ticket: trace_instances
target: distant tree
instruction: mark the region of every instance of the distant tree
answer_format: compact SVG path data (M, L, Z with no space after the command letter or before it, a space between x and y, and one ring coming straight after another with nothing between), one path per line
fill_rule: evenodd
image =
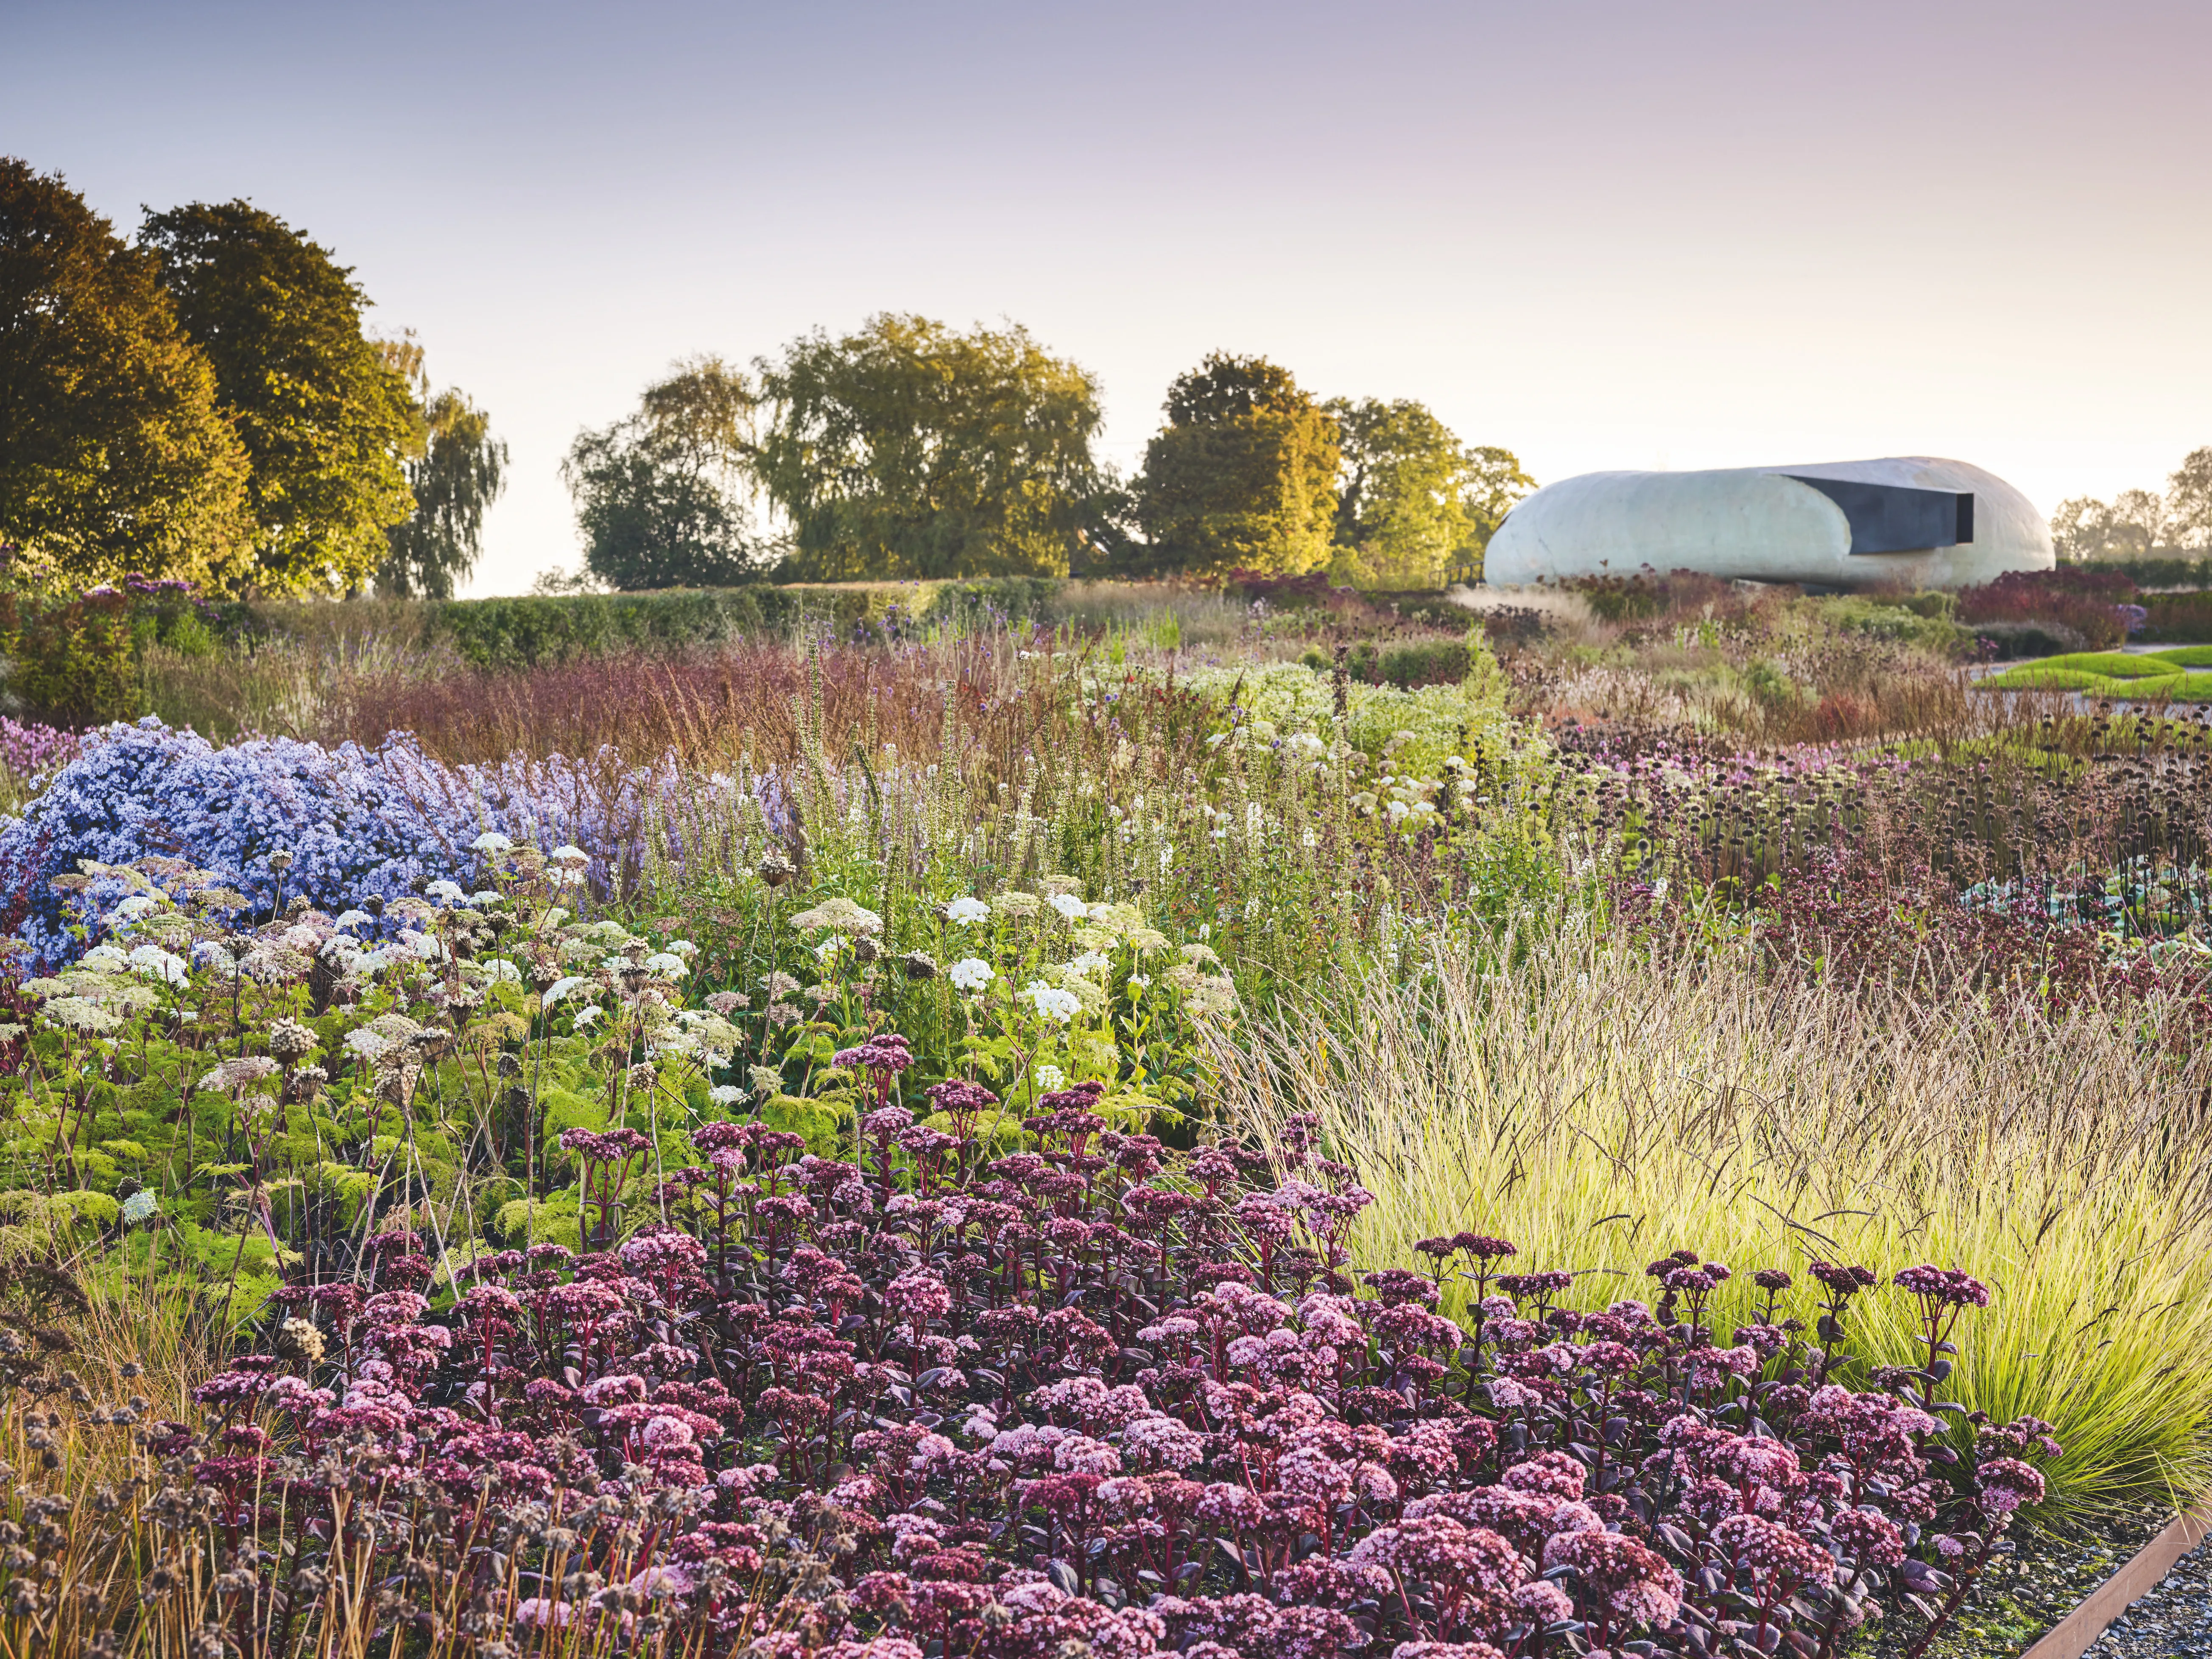
M760 483L792 525L793 572L815 580L1065 574L1101 515L1104 483L1090 447L1101 420L1096 381L1077 364L1052 356L1022 327L959 332L920 316L883 313L841 339L818 331L790 343L779 361L759 362L762 392L774 410L752 461Z
M1453 574L1479 568L1483 549L1506 510L1534 485L1510 453L1498 448L1469 449L1423 404L1408 399L1390 402L1335 399L1325 407L1338 422L1342 446L1333 574L1364 588L1432 588L1443 586Z
M294 592L352 586L368 578L390 554L387 531L409 519L413 507L402 465L421 443L420 415L404 376L362 332L365 293L325 250L276 217L240 200L222 204L194 204L144 217L139 243L154 255L185 329L214 365L219 397L235 423L251 465L250 500L258 530L257 579L270 588Z
M1171 385L1164 407L1168 422L1148 445L1143 473L1133 488L1133 514L1149 541L1151 560L1160 568L1212 575L1243 568L1273 574L1301 574L1328 562L1338 506L1339 434L1335 420L1297 385L1290 372L1264 359L1215 353Z
M24 161L0 158L0 543L14 544L23 574L33 580L75 585L117 579L132 570L221 585L252 562L252 525L246 510L246 456L217 404L214 369L183 332L150 258L125 245L58 174L37 174Z
M1473 446L1464 452L1466 471L1462 477L1461 500L1471 520L1472 533L1468 547L1474 556L1470 579L1480 578L1481 557L1496 531L1516 504L1539 488L1534 479L1525 471L1513 452L1494 446Z
M2190 453L2169 478L2166 494L2139 489L2121 491L2109 505L2086 496L2063 501L2050 522L2057 557L2068 562L2148 556L2158 552L2212 551L2212 447L2201 447Z
M2063 500L2049 523L2057 558L2068 562L2086 562L2102 556L2111 538L2112 510L2107 504L2087 496Z
M609 586L623 590L732 585L757 578L769 556L751 522L746 467L757 394L744 375L711 356L679 364L672 375L647 388L637 412L602 429L580 432L562 466L562 476L575 501L587 572Z
M2170 544L2170 524L2165 498L2153 491L2137 489L2121 491L2113 500L2107 550L2112 556L2129 557L2148 556L2154 550Z
M2170 530L2178 545L2193 550L2212 549L2212 447L2201 447L2191 452L2170 477L2166 502Z
M379 590L396 595L449 599L480 556L482 526L485 512L504 487L508 455L506 443L490 436L488 416L453 387L432 394L422 372L419 349L410 343L396 349L386 343L386 361L400 358L422 407L424 432L421 453L404 462L405 478L415 503L414 514L386 532L389 551L375 578Z

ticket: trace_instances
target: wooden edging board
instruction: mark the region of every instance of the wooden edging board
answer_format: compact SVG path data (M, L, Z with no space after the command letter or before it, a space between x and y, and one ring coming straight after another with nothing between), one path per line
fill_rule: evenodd
M2021 1659L2076 1659L2136 1602L2160 1583L2179 1560L2212 1532L2212 1511L2201 1510L2177 1518L2021 1656Z

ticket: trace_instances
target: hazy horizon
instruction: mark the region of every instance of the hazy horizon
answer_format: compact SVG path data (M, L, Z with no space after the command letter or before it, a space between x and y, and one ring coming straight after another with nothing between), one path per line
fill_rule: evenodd
M1454 7L872 5L386 8L371 30L333 6L1 3L0 149L64 175L128 234L141 206L247 197L330 246L376 300L375 331L418 331L434 384L459 386L489 410L514 464L471 592L511 592L580 554L557 462L578 428L615 419L672 359L704 351L744 362L817 325L841 332L878 310L915 311L960 325L1012 319L1101 377L1109 459L1128 468L1155 428L1167 380L1213 349L1265 353L1318 394L1419 398L1468 441L1509 447L1540 482L1600 468L1754 465L1925 453L1973 461L2019 485L2046 514L2064 497L2160 485L2189 448L2212 443L2211 115L2196 82L2212 47L2212 9L2184 5L1865 7L1826 15L1749 5Z

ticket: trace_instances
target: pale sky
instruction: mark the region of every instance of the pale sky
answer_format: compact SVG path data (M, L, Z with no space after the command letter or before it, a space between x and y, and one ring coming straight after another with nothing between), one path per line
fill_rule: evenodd
M959 325L1012 318L1103 380L1109 458L1128 467L1155 427L1167 381L1213 349L1267 354L1317 393L1419 398L1468 441L1510 447L1540 481L1601 468L1756 465L1926 453L1971 460L2009 478L2047 511L2064 496L2155 486L2212 428L2212 4L1650 3L1650 0L1441 4L580 4L0 3L0 149L64 175L127 233L141 206L246 196L334 249L376 300L375 331L418 330L434 382L460 386L489 410L514 463L472 592L513 592L579 552L557 461L580 426L615 419L672 359L704 351L744 362L817 325L843 331L878 310L916 311Z

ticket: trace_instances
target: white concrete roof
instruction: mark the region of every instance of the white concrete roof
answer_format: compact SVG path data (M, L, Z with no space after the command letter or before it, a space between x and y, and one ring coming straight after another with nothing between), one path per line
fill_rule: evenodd
M1536 491L1514 508L1492 538L1484 559L1486 584L1519 585L1577 577L1687 568L1724 577L1853 588L1893 584L1949 588L1983 583L2006 571L2052 568L2056 560L2047 524L2031 501L1996 476L1964 462L1926 457L1897 457L1860 461L1683 472L1598 472L1571 477ZM1908 491L1970 495L1971 541L1896 550L1853 552L1853 516L1807 478ZM1857 526L1862 544L1869 539L1864 517Z

